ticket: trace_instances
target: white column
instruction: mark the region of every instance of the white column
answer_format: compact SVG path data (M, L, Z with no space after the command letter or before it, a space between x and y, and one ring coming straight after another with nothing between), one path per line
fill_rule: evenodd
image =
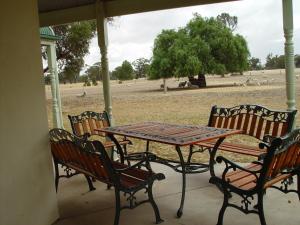
M49 44L51 45L47 45L47 51L48 65L50 76L51 82L52 102L53 123L53 127L63 128L63 124L61 107L61 103L59 87L59 82L57 68L56 57L56 53L55 44Z
M112 112L112 102L111 98L110 81L109 68L107 54L108 41L107 26L107 19L105 18L105 14L103 2L101 2L97 0L96 5L96 18L97 26L98 44L100 49L101 55L101 71L100 71L102 75L103 91L105 104L105 111L108 113L111 125L113 125L114 124Z
M296 109L296 102L295 98L296 98L295 82L294 65L295 67L294 54L293 33L293 1L291 0L282 0L283 10L283 23L285 42L285 60L286 82L286 88L287 100L288 110L292 110Z

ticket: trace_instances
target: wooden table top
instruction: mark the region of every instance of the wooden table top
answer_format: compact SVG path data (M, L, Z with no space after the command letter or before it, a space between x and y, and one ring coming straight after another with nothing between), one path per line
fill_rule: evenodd
M156 122L143 122L129 125L109 127L98 129L96 130L110 134L120 135L135 138L157 142L166 144L182 146L190 145L198 143L204 141L225 137L229 135L242 133L242 131L240 130L224 129L205 126L187 125L181 125L171 124Z

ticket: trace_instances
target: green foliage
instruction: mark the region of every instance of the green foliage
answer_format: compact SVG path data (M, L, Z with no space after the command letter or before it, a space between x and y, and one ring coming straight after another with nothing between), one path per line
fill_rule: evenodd
M134 67L134 72L137 80L139 78L146 77L148 75L149 71L150 63L149 65L150 61L150 60L143 58L139 58L137 59L132 63Z
M89 45L92 38L94 37L96 29L95 21L84 21L65 25L61 25L52 27L56 35L61 37L61 39L57 41L57 58L59 69L62 75L61 77L64 83L67 81L71 82L75 82L78 80L79 74L81 70L84 65L84 57L89 51Z
M222 13L222 14L217 16L217 20L221 22L232 31L234 31L236 29L238 22L238 18L235 16L231 16L227 13Z
M197 14L195 14L193 19L184 28L177 30L163 30L162 33L157 36L154 43L152 63L150 67L150 78L152 79L167 78L175 76L177 77L192 76L199 74L211 73L212 74L221 74L237 72L241 73L248 68L248 61L249 53L246 40L240 35L234 35L231 29L227 27L227 23L232 27L230 28L236 27L237 19L232 18L233 22L222 22L221 19L211 18L204 18Z
M126 59L122 64L122 65L116 68L115 69L112 73L112 76L116 77L121 81L125 80L129 80L133 79L134 75L134 71L132 65Z
M259 70L263 69L263 67L261 63L259 58L258 58L253 57L249 59L249 64L250 70Z
M100 72L101 68L101 64L102 63L99 62L95 63L86 70L85 73L87 76L92 82L95 87L98 84L97 81L101 81L102 79L101 73Z
M273 54L271 53L267 55L266 60L265 68L268 69L284 69L285 67L285 56L283 55L278 56L278 55L273 56Z

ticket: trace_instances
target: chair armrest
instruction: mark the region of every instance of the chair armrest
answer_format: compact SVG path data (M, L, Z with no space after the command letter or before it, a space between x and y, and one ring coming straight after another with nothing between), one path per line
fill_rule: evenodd
M226 167L223 172L222 175L222 180L226 181L226 175L230 169L231 170L236 171L236 169L237 169L253 174L258 180L258 175L256 174L261 172L261 169L256 171L252 170L249 170L227 159L222 156L218 156L216 159L217 162L220 163L224 162ZM258 164L258 162L253 162L256 164Z

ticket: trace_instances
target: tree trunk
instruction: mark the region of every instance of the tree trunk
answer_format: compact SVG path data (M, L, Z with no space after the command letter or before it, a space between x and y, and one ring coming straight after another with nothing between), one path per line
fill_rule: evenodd
M165 95L167 92L166 78L163 78L164 92Z

